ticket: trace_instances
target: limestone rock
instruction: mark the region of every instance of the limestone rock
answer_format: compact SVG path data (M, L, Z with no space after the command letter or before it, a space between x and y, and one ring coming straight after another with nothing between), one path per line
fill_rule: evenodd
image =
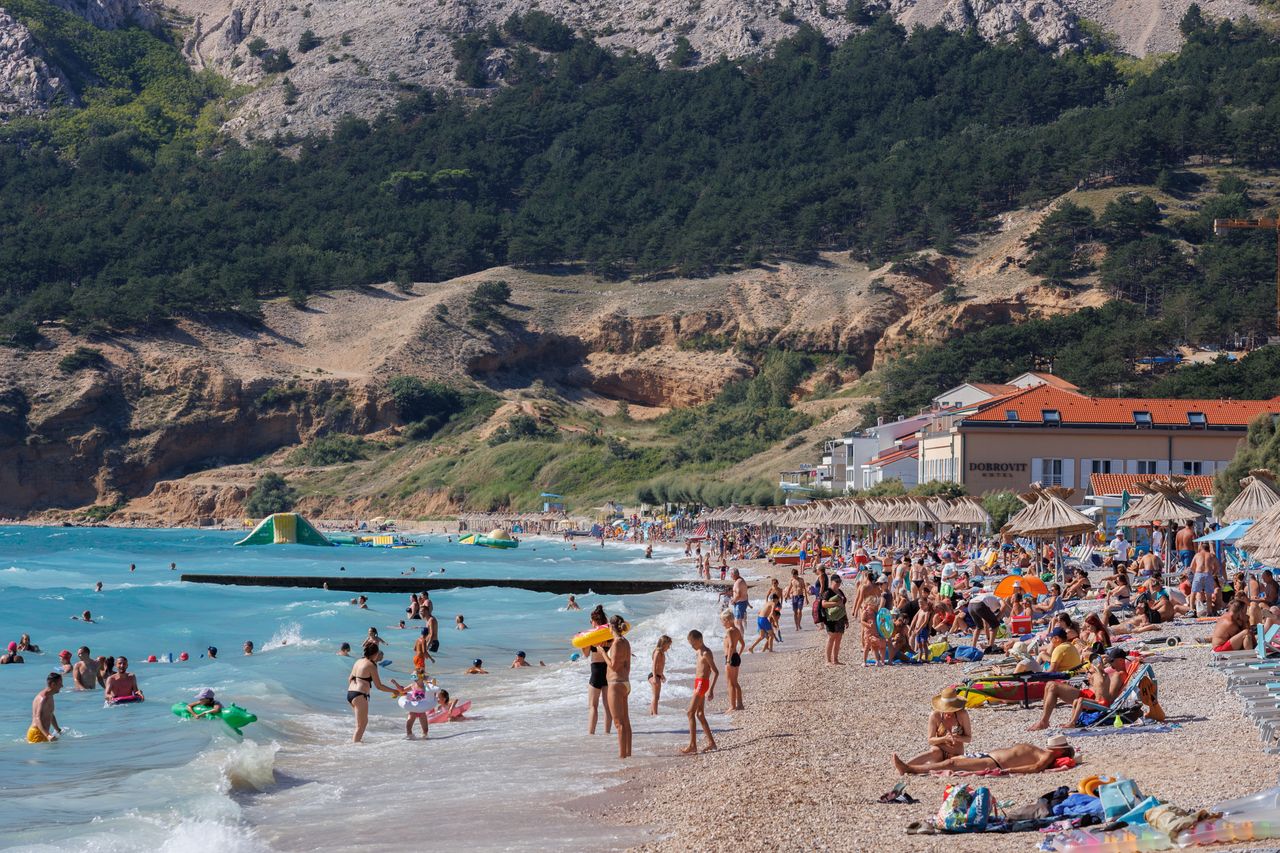
M0 120L17 116L38 114L47 110L52 104L61 101L74 103L75 99L61 71L51 64L35 42L27 28L4 10L0 8Z

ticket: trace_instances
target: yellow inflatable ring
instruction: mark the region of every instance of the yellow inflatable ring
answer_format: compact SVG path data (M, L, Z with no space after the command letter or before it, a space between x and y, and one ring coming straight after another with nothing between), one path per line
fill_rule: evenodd
M592 646L600 645L611 640L613 636L612 631L608 626L603 626L576 634L571 641L574 648L585 649ZM630 625L624 622L622 630L624 634L629 631Z

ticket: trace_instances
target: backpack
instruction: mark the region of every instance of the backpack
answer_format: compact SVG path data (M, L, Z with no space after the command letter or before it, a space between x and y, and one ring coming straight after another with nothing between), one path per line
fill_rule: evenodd
M951 832L984 832L990 819L991 803L989 788L984 787L974 788L968 785L952 784L944 788L943 798L936 817L936 823L939 829Z

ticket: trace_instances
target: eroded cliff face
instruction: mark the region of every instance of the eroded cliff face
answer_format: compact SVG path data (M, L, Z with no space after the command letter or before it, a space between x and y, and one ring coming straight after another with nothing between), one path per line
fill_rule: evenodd
M40 114L57 102L76 103L75 97L66 80L63 72L51 63L32 37L30 30L0 7L0 121L11 117Z
M58 372L56 352L9 356L3 365L7 390L0 401L0 515L21 515L40 510L102 504L113 505L151 490L159 482L193 471L241 461L333 431L366 433L396 422L389 398L368 383L331 379L296 382L267 377L250 379L232 374L216 364L181 358L133 358L121 348L103 347L107 362L101 369L81 369L68 376Z

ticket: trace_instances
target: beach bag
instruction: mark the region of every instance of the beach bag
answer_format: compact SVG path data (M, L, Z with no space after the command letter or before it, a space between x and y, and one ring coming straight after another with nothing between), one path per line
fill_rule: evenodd
M982 660L983 654L982 650L972 646L961 646L956 648L953 657L958 660L969 662L974 662Z
M936 823L939 829L951 832L984 832L989 822L991 804L989 788L981 787L976 789L968 785L950 784L944 790L942 802L936 817Z
M939 641L928 646L928 661L935 661L940 659L947 655L950 650L950 644L944 641Z
M824 624L824 617L821 598L815 597L812 604L812 614L814 625L820 625Z

